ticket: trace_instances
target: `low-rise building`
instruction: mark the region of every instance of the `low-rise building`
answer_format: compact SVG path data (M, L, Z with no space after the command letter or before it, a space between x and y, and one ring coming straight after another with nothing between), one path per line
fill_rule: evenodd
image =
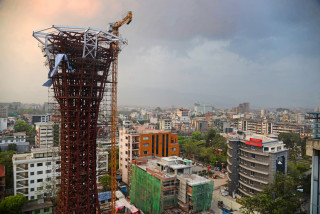
M163 118L159 120L159 128L160 130L171 131L172 129L172 120L169 118Z
M288 151L282 141L280 141L276 138L269 137L262 135L247 133L242 134L228 135L228 146L227 173L229 189L229 194L238 194L241 196L252 196L262 191L268 185L273 182L274 177L277 172L286 173L287 171Z
M133 161L132 170L132 177L130 199L132 204L143 211L145 213L164 213L166 209L178 208L187 213L193 213L202 212L210 209L212 200L213 188L213 182L207 179L192 173L192 162L189 160L174 156L169 157L159 158L154 159L138 158Z
M17 152L21 153L30 151L29 141L28 143L26 140L26 133L24 132L17 132L19 133L15 133L7 135L0 136L0 145L1 151L7 151L8 149L8 145L11 144L16 144Z

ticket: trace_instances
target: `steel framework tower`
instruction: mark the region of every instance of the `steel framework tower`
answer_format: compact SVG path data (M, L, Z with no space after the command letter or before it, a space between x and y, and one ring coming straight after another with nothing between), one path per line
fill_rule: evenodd
M125 43L121 38L110 33L100 30L91 28L73 27L53 26L48 28L34 32L33 35L43 46L42 50L47 58L47 63L49 67L48 80L43 86L51 86L53 83L54 95L60 107L61 117L61 133L60 137L61 155L61 182L59 196L58 213L100 213L96 182L96 152L97 122L99 110L99 106L103 96L106 84L112 75L109 69L115 58L113 48L115 43Z

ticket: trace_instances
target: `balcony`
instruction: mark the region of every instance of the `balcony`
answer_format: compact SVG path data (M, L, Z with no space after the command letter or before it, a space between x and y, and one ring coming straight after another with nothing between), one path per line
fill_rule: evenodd
M261 174L265 175L269 175L269 172L267 171L263 171L257 170L253 168L248 167L242 164L239 164L239 166L250 171L251 171Z
M28 181L19 181L16 183L16 187L19 188L28 188Z
M28 169L28 165L27 164L23 165L19 164L21 165L17 165L16 167L16 171L20 172L23 171L27 171Z
M17 194L21 194L27 196L28 194L28 189L26 188L24 189L17 189L17 192L16 190Z
M261 183L267 185L269 184L269 182L263 179L261 179L256 176L255 177L251 176L248 175L242 172L239 172L239 176L240 175L244 177L253 181Z
M251 154L254 154L264 156L269 156L269 154L268 153L258 152L255 151L242 148L239 149L242 151L247 152Z
M229 157L233 157L232 156L229 152L228 150L227 154Z
M231 174L232 173L230 169L229 170L229 166L227 166L227 171Z
M250 197L254 196L252 195L254 194L250 194L246 191L240 188L238 188L239 191L244 194Z
M231 167L232 164L229 160L229 158L227 158L227 162L229 166L230 165Z
M24 179L28 179L28 172L24 173L17 173L16 177L18 181L18 178L20 180Z
M242 184L242 185L247 187L248 188L254 189L255 190L259 192L263 191L263 189L257 188L253 185L250 185L240 180L239 179L239 183Z
M266 162L257 161L256 159L252 158L247 158L243 156L240 156L240 159L244 159L243 160L255 163L267 166L270 164Z

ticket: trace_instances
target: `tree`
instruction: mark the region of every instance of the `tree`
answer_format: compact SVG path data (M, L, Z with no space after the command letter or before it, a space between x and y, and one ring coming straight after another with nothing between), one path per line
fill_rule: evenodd
M252 197L244 197L240 199L242 205L241 211L246 214L250 214L255 212L264 213L274 213L278 214L285 213L295 213L300 206L300 202L302 199L302 194L297 191L297 184L293 178L289 176L285 175L279 172L275 177L275 178L272 184L264 189L262 192Z
M8 151L17 151L17 145L15 143L12 143L8 144Z
M110 191L111 189L111 176L108 174L104 175L104 176L99 179L101 180L99 180L103 187L103 191Z
M27 132L25 133L29 136L34 136L36 132L35 128L34 128L29 124L21 120L18 120L15 125L14 128L16 132Z
M193 132L192 135L192 139L199 141L203 139L203 136L201 132Z
M20 194L18 194L14 196L9 196L5 198L5 199L0 202L0 213L5 213L12 214L21 213L21 209L23 205L24 205L27 200L26 197Z
M214 138L215 138L217 134L216 130L212 129L210 129L206 134L204 138L205 138L206 142L206 146L208 147L212 146L212 142Z
M6 185L6 189L10 189L13 188L13 169L12 156L17 152L13 151L7 151L5 152L1 152L0 155L0 164L4 165L5 167L5 175Z
M291 132L286 132L288 133L280 133L278 137L279 140L284 142L285 145L286 143L286 147L289 148L294 148L294 146L301 146L301 139L299 135L299 134Z

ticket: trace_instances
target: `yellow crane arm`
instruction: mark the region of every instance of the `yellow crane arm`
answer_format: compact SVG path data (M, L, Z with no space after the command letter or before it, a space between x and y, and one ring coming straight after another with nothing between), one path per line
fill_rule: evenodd
M112 23L109 24L109 28L108 31L111 32L116 35L118 34L118 31L119 27L120 27L125 24L130 24L130 23L132 20L132 11L128 11L127 15L122 20Z

